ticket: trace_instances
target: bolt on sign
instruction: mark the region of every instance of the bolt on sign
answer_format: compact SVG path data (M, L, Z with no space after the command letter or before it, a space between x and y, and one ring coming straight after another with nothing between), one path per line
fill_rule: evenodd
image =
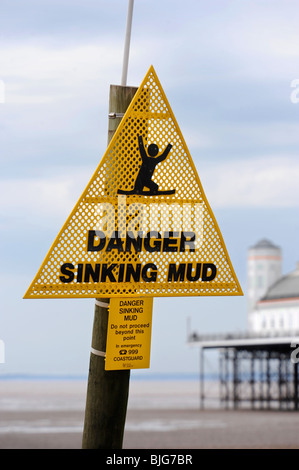
M105 363L105 370L135 369L140 368L149 368L150 362L151 331L152 323L152 314L153 298L146 297L142 298L132 297L134 298L112 298L110 302L109 309Z
M131 297L243 295L230 260L218 225L207 200L195 167L181 132L153 67L150 67L125 114L93 176L58 235L24 297L29 298L118 297L122 298Z

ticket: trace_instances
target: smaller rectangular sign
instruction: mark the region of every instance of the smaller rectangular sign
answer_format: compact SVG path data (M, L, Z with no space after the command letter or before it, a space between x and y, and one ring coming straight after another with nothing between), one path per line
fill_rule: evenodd
M105 370L137 369L138 368L149 368L150 360L151 335L152 319L153 298L137 297L132 298L111 298L110 300L107 337Z

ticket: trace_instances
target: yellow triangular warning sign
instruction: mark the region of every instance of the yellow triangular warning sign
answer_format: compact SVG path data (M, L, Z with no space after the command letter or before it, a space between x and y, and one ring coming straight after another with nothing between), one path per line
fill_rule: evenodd
M24 298L120 297L145 296L233 295L242 295L242 291L233 269L219 228L207 200L186 144L154 69L151 66L135 95L91 180L58 235Z

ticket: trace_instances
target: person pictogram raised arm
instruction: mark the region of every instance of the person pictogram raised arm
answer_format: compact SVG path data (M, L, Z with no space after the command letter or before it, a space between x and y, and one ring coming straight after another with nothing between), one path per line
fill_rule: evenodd
M137 176L135 183L134 190L136 194L141 193L144 187L148 188L150 190L150 194L156 194L158 190L158 185L152 179L153 174L155 170L157 164L165 160L167 157L173 145L168 144L166 148L162 154L158 156L159 150L157 144L153 143L149 145L146 152L143 141L143 138L140 134L138 137L138 142L140 155L142 159L142 163Z
M175 190L158 191L159 187L157 183L152 180L153 174L158 163L164 161L167 157L172 148L172 144L168 144L163 152L159 156L159 149L157 144L152 143L145 148L142 135L138 135L138 146L140 155L142 162L137 175L134 186L134 190L128 190L128 191L119 189L117 194L139 194L141 195L174 194ZM148 188L145 191L144 188Z

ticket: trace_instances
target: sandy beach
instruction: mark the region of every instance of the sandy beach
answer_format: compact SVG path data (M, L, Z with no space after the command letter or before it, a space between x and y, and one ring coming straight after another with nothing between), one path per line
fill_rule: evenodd
M220 409L215 400L215 407L203 410L199 410L198 385L197 381L138 381L131 382L123 449L299 449L299 413L291 411L231 410ZM0 449L81 449L86 392L86 381L12 381L2 380L0 384Z

